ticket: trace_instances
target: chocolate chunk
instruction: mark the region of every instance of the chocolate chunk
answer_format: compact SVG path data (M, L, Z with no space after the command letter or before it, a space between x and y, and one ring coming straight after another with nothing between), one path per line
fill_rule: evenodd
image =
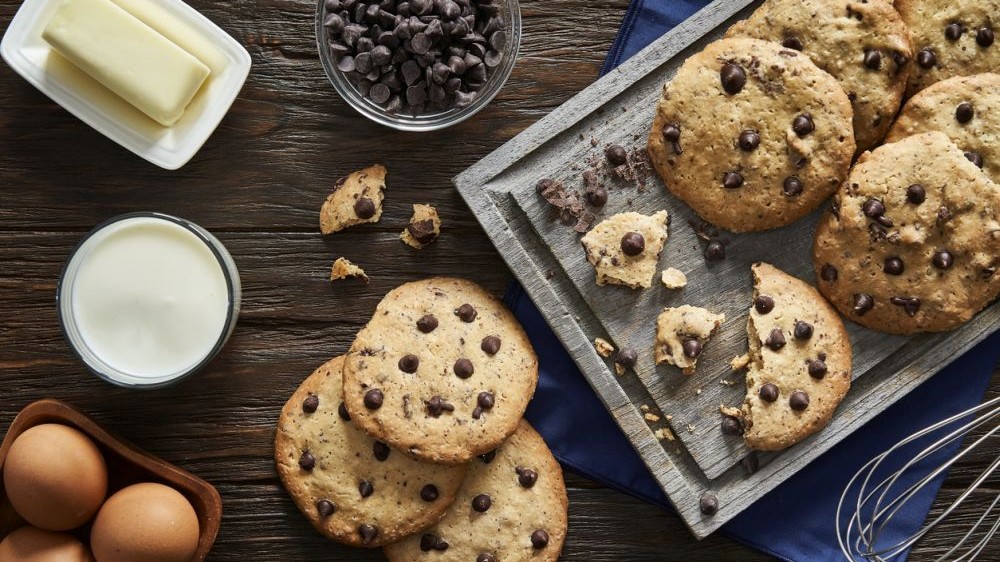
M865 215L870 218L878 217L884 215L886 209L882 201L874 198L868 198L862 206L862 210Z
M662 130L662 134L664 138L667 142L674 143L678 142L681 133L679 125L675 123L671 123L664 126Z
M969 151L971 152L965 152L964 155L967 159L982 170L984 163L983 157L978 153Z
M901 275L904 271L904 262L898 257L889 257L884 262L883 271L888 274L893 275Z
M362 544L367 545L371 543L375 539L379 533L378 528L372 525L368 524L363 524L358 527L358 532L362 539Z
M702 350L702 344L697 338L688 338L683 341L682 346L684 355L689 358L697 358L700 354Z
M880 69L882 59L881 54L878 50L870 49L865 49L863 61L867 69L876 70Z
M805 410L809 404L809 398L807 393L802 391L794 391L789 398L789 405L792 410L799 411Z
M947 250L942 249L935 252L932 259L932 262L935 267L944 270L950 269L953 264L953 255Z
M746 74L743 68L737 64L733 63L725 63L720 70L720 80L723 88L729 95L734 95L740 92L743 88L746 82Z
M764 342L765 346L774 351L778 351L786 345L786 339L780 328L773 328Z
M735 189L741 187L744 181L743 176L739 172L732 171L724 173L722 182L724 187L728 189Z
M956 108L955 113L955 117L958 122L964 124L970 122L974 115L974 109L971 103L967 102L961 102Z
M407 225L406 229L414 240L421 244L427 244L435 240L438 235L434 228L434 222L430 218L413 222ZM432 88L432 92L436 92L440 90L439 101L443 98L443 91L435 84Z
M642 253L645 248L645 242L644 238L641 234L634 232L627 232L622 238L620 242L620 246L623 253L628 256L636 256Z
M763 315L767 314L773 310L775 303L772 297L765 295L759 295L754 302L754 306L757 312Z
M608 192L606 188L602 186L598 186L594 188L586 191L585 196L589 204L595 207L602 207L607 203L608 197Z
M990 46L994 43L995 37L993 30L986 27L982 27L977 33L976 37L976 41L978 45L985 48Z
M338 413L341 419L345 421L352 421L344 402L341 402L338 408Z
M455 314L464 322L469 323L473 322L476 318L478 314L475 308L472 305L465 303L455 310Z
M309 395L304 399L302 404L302 408L305 413L313 413L317 411L319 404L319 397L315 395Z
M624 148L619 145L611 145L605 149L605 155L607 159L612 166L619 166L627 164L627 154Z
M741 435L744 431L742 424L739 419L733 416L724 415L721 422L721 430L724 435Z
M438 499L439 495L439 491L437 487L433 484L427 484L421 488L420 495L421 499L426 502L432 502Z
M384 395L380 389L369 389L364 396L364 403L365 407L371 410L377 410L383 405Z
M807 340L812 337L814 330L812 325L804 321L796 320L794 326L794 336L796 339Z
M374 202L370 198L362 196L355 202L354 207L355 214L362 219L370 219L375 215L376 209Z
M772 402L776 401L779 396L779 390L777 386L771 383L765 383L759 390L759 397L763 400L767 402Z
M549 540L549 536L547 532L543 530L539 529L533 532L530 537L531 542L534 549L541 549L545 548L548 544Z
M916 59L917 63L921 68L928 69L932 68L936 65L937 61L935 53L929 48L924 48L917 53Z
M328 517L335 513L336 509L334 504L330 501L326 499L322 499L316 502L316 507L318 514L322 517Z
M488 464L492 463L496 456L496 451L495 449L488 452L478 456L478 457L483 463Z
M800 179L795 176L790 176L783 181L783 191L786 196L795 196L800 195L803 191L804 187Z
M421 551L426 552L433 550L438 541L438 537L432 534L426 533L421 536L420 543L420 547Z
M428 414L435 418L439 417L444 411L450 412L454 412L454 406L443 399L442 397L436 395L425 402L426 407Z
M435 316L430 314L428 314L421 317L416 323L418 330L424 333L429 333L436 329L439 323Z
M707 261L719 261L725 259L726 255L725 248L721 241L712 239L708 242L704 254Z
M891 297L890 302L895 305L903 307L906 313L911 317L916 315L921 305L921 300L916 297Z
M853 312L859 316L862 316L866 313L874 308L875 304L874 298L871 295L863 293L858 293L854 295Z
M381 462L387 460L390 454L390 449L388 445L380 441L375 441L373 445L373 452L374 456L377 460Z
M906 195L908 202L912 204L918 205L924 202L926 198L926 193L924 187L918 184L912 184L907 188Z
M835 282L838 278L838 270L833 265L829 264L824 264L821 269L820 274L821 279L828 282Z
M471 377L474 372L474 367L471 361L465 358L459 358L454 364L453 368L454 372L459 378L464 379Z
M315 468L316 460L314 456L308 451L304 451L301 455L298 463L301 469L307 471L311 471Z
M792 124L793 131L800 137L803 137L811 133L816 129L810 113L804 113L795 117Z
M476 562L497 562L497 558L493 554L489 553L481 553L476 557Z
M479 494L473 498L472 503L472 508L479 513L483 513L489 510L492 504L490 496L486 494Z
M625 347L616 352L614 360L615 363L625 368L630 368L634 367L637 361L637 355L636 350Z
M419 359L416 355L408 354L398 360L398 368L405 373L412 374L417 371L420 363Z
M796 37L786 37L781 44L786 48L792 49L798 51L803 51L803 46L800 40Z
M374 486L371 481L365 480L359 481L358 489L360 494L362 498L366 498L370 496L374 493Z
M702 514L709 516L711 516L717 513L719 506L718 498L714 495L709 493L704 493L699 500L699 508Z
M518 481L521 486L525 488L532 488L537 481L538 475L536 471L524 467L516 466L515 471L518 476Z
M760 136L758 132L749 129L741 132L738 140L738 144L741 150L748 152L755 150L759 146L760 140Z
M827 366L824 361L820 359L810 360L807 363L807 369L810 376L817 379L822 379L828 371Z
M499 337L490 335L483 338L481 345L481 350L491 356L496 354L501 349L501 340Z
M955 22L950 24L946 26L944 33L945 36L948 40L953 42L959 40L964 31L964 26L960 23Z

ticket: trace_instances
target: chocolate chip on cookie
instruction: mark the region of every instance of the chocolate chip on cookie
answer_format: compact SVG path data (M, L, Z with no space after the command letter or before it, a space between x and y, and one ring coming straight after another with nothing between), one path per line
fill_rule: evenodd
M319 400L318 396L314 395L309 395L303 400L302 404L302 408L305 413L315 413L319 406Z
M499 337L492 335L484 337L481 343L481 350L489 355L496 355L500 349L501 345L501 341Z
M746 74L743 68L739 65L731 62L727 62L721 67L720 74L720 81L724 90L730 95L734 95L741 92L746 82Z
M753 130L745 130L740 133L738 141L739 148L740 147L742 151L751 152L759 146L760 142L760 136L758 132Z
M397 366L403 372L411 374L416 373L419 367L420 360L416 355L408 354L400 358Z
M813 327L810 323L796 319L794 326L794 338L802 340L807 340L811 338L814 331Z
M776 401L779 396L779 390L777 386L772 383L766 383L760 387L758 392L761 399L767 402L772 402Z
M628 232L621 238L620 246L623 253L628 256L636 256L642 253L645 248L645 240L642 235L636 232Z
M330 501L326 499L322 499L316 502L317 513L321 517L328 517L334 514L336 510L335 505Z
M808 394L802 391L794 391L789 398L789 405L792 410L799 411L805 410L809 405L809 398Z

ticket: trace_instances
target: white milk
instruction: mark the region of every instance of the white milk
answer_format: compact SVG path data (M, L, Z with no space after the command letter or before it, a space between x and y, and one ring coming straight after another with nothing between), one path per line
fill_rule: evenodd
M88 238L71 259L68 272L78 263L73 274L67 273L62 292L71 298L71 318L64 318L64 323L74 323L80 340L90 352L114 370L128 375L133 384L143 384L143 380L163 381L186 373L210 356L232 328L228 322L231 303L223 265L207 243L183 226L167 220L148 216L139 216L113 222ZM92 363L82 352L85 361Z

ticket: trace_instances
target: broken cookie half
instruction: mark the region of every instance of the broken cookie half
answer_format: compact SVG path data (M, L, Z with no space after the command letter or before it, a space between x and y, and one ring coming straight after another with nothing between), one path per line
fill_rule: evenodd
M688 305L673 308L665 308L658 317L654 352L656 364L667 363L681 368L685 374L693 374L697 361L709 339L725 320L725 316L700 308Z
M812 286L765 263L759 263L751 267L755 282L754 297L748 320L749 365L746 377L747 393L742 409L745 441L750 448L758 450L780 450L798 442L826 426L849 389L851 381L851 344L840 316Z
M323 203L320 213L320 229L323 234L330 234L351 226L364 223L374 223L380 219L385 186L386 168L380 163L355 172L338 180L335 184L332 192Z

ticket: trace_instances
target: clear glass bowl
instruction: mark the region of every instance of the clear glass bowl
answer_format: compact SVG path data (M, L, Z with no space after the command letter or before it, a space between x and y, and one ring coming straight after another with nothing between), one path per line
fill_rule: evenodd
M362 94L337 67L329 46L329 31L323 24L326 15L325 0L318 0L316 14L316 37L320 59L327 77L344 100L354 109L376 123L404 131L430 131L442 129L461 122L476 114L492 101L510 76L518 54L521 40L522 24L518 0L494 0L504 21L507 40L500 65L494 68L474 100L468 106L440 111L431 111L414 116L405 112L391 113Z

